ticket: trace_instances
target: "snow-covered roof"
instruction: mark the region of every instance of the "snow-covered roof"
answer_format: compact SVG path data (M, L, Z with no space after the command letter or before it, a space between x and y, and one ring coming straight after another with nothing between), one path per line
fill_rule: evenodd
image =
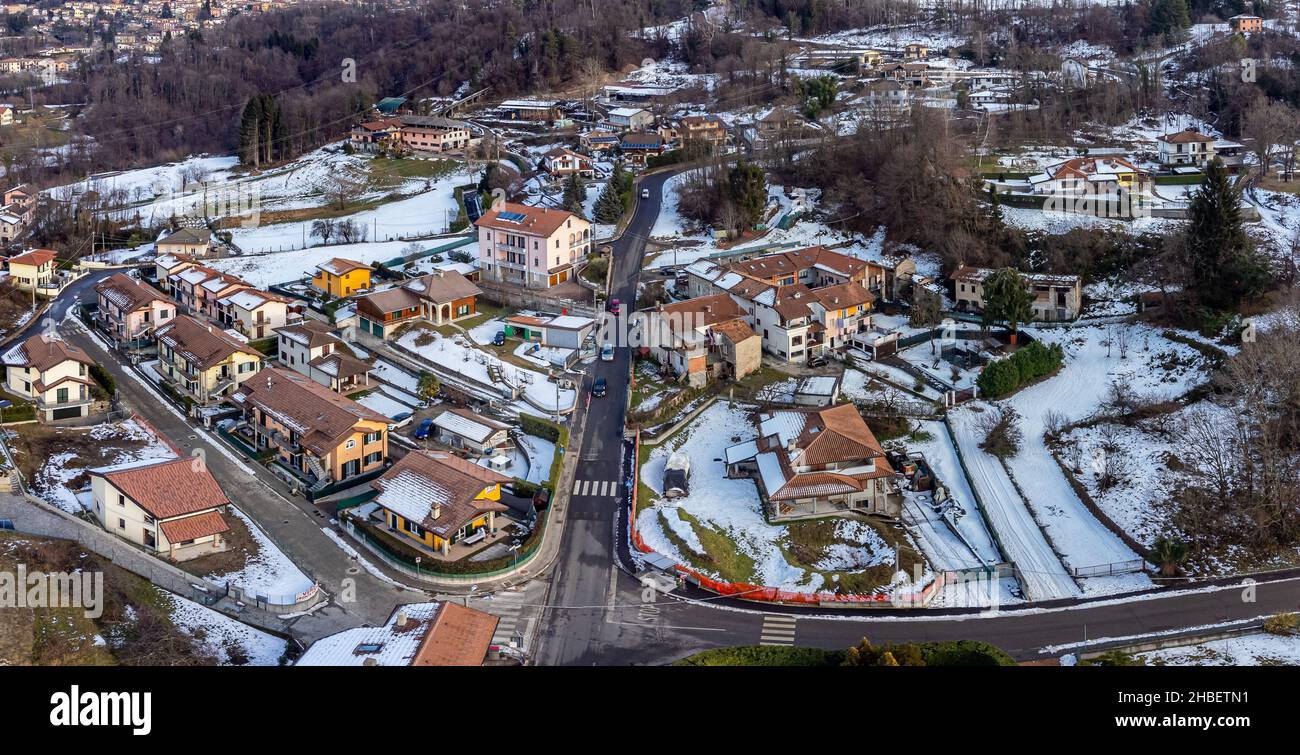
M724 452L725 458L725 462L729 465L741 461L752 458L758 454L757 440L750 440L750 441L727 447Z
M380 666L406 666L411 664L425 636L425 632L414 632L396 627L398 613L404 613L408 621L431 621L437 614L440 604L436 602L403 605L384 626L356 628L325 637L312 644L294 665L303 666L364 666L369 658Z
M762 437L777 435L781 444L786 445L792 440L798 439L804 428L807 415L801 412L780 411L762 416L760 422L760 433Z
M778 455L773 452L765 452L759 454L755 457L760 477L766 492L770 495L784 487L787 481Z
M475 421L458 413L450 411L445 411L434 420L434 425L476 442L484 442L498 430L486 424Z
M559 315L546 322L546 327L551 327L570 330L578 330L593 325L594 321L592 318L580 317L572 315Z

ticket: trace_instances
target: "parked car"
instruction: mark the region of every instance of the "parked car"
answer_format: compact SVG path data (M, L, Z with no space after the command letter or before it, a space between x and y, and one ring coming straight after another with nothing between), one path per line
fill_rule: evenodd
M600 356L601 361L609 362L614 360L614 350L612 344L606 343L601 347Z
M617 315L621 309L621 303L619 298L612 298L607 304L607 311Z
M416 439L421 440L428 438L430 434L433 424L433 418L429 418L422 421L415 431L414 436Z
M650 199L650 193L648 188L643 188L641 192L641 199Z
M807 366L811 368L816 368L825 366L828 362L828 358L825 356L820 354L809 357L807 361Z
M591 392L592 396L599 397L605 396L607 391L607 380L603 376L595 380L592 386Z
M493 345L500 346L504 345L505 339L505 335L504 331L498 331L495 335L493 339Z

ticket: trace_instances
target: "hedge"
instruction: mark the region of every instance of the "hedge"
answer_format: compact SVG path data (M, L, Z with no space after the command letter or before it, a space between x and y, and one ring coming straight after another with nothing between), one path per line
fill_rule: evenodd
M95 364L90 367L89 372L91 376L104 390L110 396L115 394L116 390L115 378L100 364Z
M1041 342L1033 341L1015 352L1010 358L993 362L985 367L976 381L980 391L985 397L994 398L1006 395L1039 378L1053 373L1060 368L1063 360L1063 351L1059 345L1044 346Z
M520 414L520 428L526 434L536 436L554 443L560 439L560 428L557 424L535 416L526 414Z
M0 410L0 421L9 422L22 422L31 421L36 419L36 408L34 404L28 403L24 403L2 408L4 409Z

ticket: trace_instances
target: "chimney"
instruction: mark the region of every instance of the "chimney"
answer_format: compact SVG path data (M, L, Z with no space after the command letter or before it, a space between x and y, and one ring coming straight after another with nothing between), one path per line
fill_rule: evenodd
M408 622L408 617L405 611L403 610L398 612L395 622L396 627L400 629L405 628Z
M377 659L373 657L366 657L363 662L363 666L370 667L376 667L379 665Z
M436 503L432 506L431 513L431 518L434 520L438 520L440 517L442 508L441 504Z
M792 455L796 452L796 437L790 437L787 441L786 448L787 452Z

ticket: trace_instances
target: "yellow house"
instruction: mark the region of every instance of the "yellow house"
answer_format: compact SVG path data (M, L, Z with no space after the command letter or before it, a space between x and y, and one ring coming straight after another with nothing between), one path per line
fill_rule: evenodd
M371 483L380 493L374 500L382 510L389 530L441 554L447 559L452 545L470 546L495 537L497 531L496 514L508 510L500 501L501 484L510 480L503 475L447 452L419 450L410 452L382 476ZM455 557L460 558L474 551L466 546Z
M334 258L317 266L312 282L313 287L334 297L345 297L370 288L372 267L358 261L341 258Z
M182 314L154 331L158 347L157 373L180 392L201 404L207 404L222 397L259 371L264 355L244 342L215 326Z
M17 288L24 291L30 291L40 286L50 283L54 279L56 263L56 252L45 249L38 249L10 258L8 262L10 279Z
M381 470L387 461L389 419L301 374L278 368L270 368L243 383L231 399L245 409L245 417L253 432L258 451L274 451L281 462L312 484L329 484Z

